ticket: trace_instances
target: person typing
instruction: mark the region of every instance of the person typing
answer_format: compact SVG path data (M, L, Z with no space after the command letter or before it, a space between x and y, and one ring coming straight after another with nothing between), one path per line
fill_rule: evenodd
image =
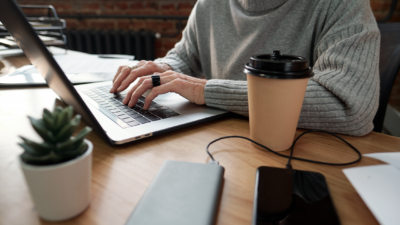
M315 75L309 79L306 93L298 125L299 128L316 129L357 136L365 135L374 129L372 121L378 108L379 92L379 77L378 66L380 46L380 34L368 1L334 0L227 0L221 1L199 0L193 9L181 39L167 55L154 61L141 61L135 68L121 66L115 76L110 93L123 91L138 78L138 83L130 89L123 103L133 106L142 94L151 89L145 100L144 109L149 107L151 102L159 93L176 92L194 103L224 109L243 115L248 117L247 86L246 75L242 70L251 55L268 53L278 49L284 54L300 55L308 59ZM160 76L160 86L154 86L152 80Z

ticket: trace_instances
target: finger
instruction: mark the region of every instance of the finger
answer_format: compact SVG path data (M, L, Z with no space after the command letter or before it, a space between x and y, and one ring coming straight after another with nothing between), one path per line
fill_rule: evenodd
M119 67L113 79L113 83L114 83L121 71L125 66L119 66Z
M146 80L147 76L142 76L144 77L139 78L138 82L129 90L126 96L122 102L124 104L128 104L131 99L133 92Z
M123 80L127 77L132 70L128 66L124 66L121 70L120 74L118 76L115 80L113 84L113 86L110 91L110 93L114 93L119 90L116 89L120 86L120 85Z
M149 84L150 88L149 88L142 93L142 94L148 90L149 89L153 88L152 79L150 74L149 76L145 76L140 78L136 84L130 90L127 94L123 101L123 104L127 104L131 101L133 94L144 82L149 82L146 84ZM163 85L177 78L177 76L173 75L168 76L160 77L160 85ZM134 97L133 101L136 105L136 103L135 99L138 100L135 98ZM134 96L138 98L141 96L141 95L139 96Z
M183 80L179 79L174 79L174 80L163 85L158 86L152 89L152 91L147 95L145 99L145 103L143 107L144 110L146 110L150 107L151 103L158 95L163 94L170 92L174 92L178 93L178 91L176 91L184 85L181 81Z
M144 79L140 86L131 94L129 103L128 104L129 107L133 107L137 102L137 101L141 95L142 96L148 89L151 89L153 87L151 79Z
M127 104L130 101L132 93L145 81L143 80L150 79L151 79L151 75L146 75L148 76L143 76L139 78L138 82L129 90L126 96L123 101L123 104Z
M139 77L140 77L154 73L158 69L156 64L153 62L146 62L145 64L131 71L129 75L122 81L120 85L117 89L118 92L125 90L127 87Z
M129 85L131 83L137 78L135 77L134 77L132 81L127 84L127 86L125 82L123 85L124 86L119 89L118 89L126 78L127 77L135 70L130 67L126 66L121 66L120 69L121 69L119 75L114 78L113 82L113 86L111 90L110 91L111 93L118 92L125 90ZM136 68L137 68L146 64L148 62L144 60L141 60L138 64L137 62Z
M207 82L207 80L205 79L201 79L190 76L183 74L175 72L175 71L170 70L165 72L161 74L160 75L160 76L171 75L173 74L174 75L178 78L182 79L183 80L197 84L201 84L205 85ZM156 74L158 73L153 73Z
M150 106L152 100L160 94L162 94L170 92L174 92L189 100L190 101L195 103L201 105L205 104L204 95L204 89L205 85L201 83L193 83L189 81L184 80L180 78L176 78L170 82L152 89L152 91L147 95L143 109L147 110Z
M122 103L127 105L130 100L133 92L142 84L145 79L151 79L152 75L147 75L149 76L142 76L138 81L128 92ZM179 77L174 74L168 73L158 74L160 73L153 73L160 75L160 85L164 84L173 80L174 79L178 78ZM167 75L170 74L172 75Z

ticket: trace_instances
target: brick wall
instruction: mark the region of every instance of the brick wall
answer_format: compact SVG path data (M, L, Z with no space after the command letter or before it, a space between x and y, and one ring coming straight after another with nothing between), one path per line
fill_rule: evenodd
M62 15L85 14L108 15L177 15L188 16L197 0L115 0L113 1L101 0L18 0L19 4L52 5L56 8L58 14ZM164 34L175 34L177 31L177 21L173 20L113 19L85 19L81 20L75 19L66 19L68 28L74 28L78 29L82 28L101 29L122 29L139 30L141 29L150 30ZM173 47L176 42L180 40L181 35L170 38L161 38L156 40L156 57L162 57ZM387 14L392 0L370 0L371 7L377 20L384 18ZM390 98L390 104L400 111L400 73L399 73ZM398 3L397 8L392 18L389 22L400 22L400 3ZM37 14L37 11L29 11L25 13Z
M157 0L117 0L112 1L102 0L67 0L18 0L18 4L53 5L59 15L73 15L77 14L88 15L171 15L188 16L197 0L167 0L163 1ZM107 29L130 30L150 30L164 34L171 35L177 33L177 20L143 19L66 19L68 29L84 29L88 28L93 29ZM156 57L162 57L181 39L181 34L175 37L161 38L156 40ZM42 14L46 11L35 9L25 10L26 14ZM183 28L186 24L186 21L183 21Z

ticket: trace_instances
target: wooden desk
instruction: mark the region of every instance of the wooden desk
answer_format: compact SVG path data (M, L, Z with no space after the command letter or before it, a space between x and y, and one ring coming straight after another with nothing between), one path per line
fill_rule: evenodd
M92 201L88 209L79 216L61 224L124 224L162 164L166 160L175 160L204 163L209 160L204 148L211 141L222 136L237 135L249 137L249 124L247 118L235 116L191 127L159 136L153 137L122 146L112 147L106 144L94 131L88 137L94 144L92 188ZM55 100L57 96L49 89L43 89L0 90L0 224L51 224L38 218L18 163L18 155L23 151L17 144L20 140L17 135L39 140L34 132L26 116L40 117L44 107L51 109L60 102ZM251 223L256 167L263 166L285 167L286 159L264 151L241 139L227 139L212 145L211 152L225 169L225 181L216 224L220 225L245 224ZM296 161L292 163L294 169L316 171L325 175L340 219L343 224L379 224L376 220L345 176L342 171L345 167L326 166ZM341 142L323 134L309 134L298 142L294 155L301 157L323 161L342 162L356 159L356 154ZM353 137L341 135L363 153L400 151L400 138L373 132L363 137ZM352 166L363 166L383 163L365 156L362 161Z

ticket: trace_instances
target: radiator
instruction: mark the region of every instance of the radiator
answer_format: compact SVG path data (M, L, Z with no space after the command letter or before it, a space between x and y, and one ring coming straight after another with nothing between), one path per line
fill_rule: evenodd
M127 31L105 30L70 30L66 29L64 32L67 38L67 45L69 49L94 54L123 54L134 55L136 60L155 60L155 34L151 31Z

